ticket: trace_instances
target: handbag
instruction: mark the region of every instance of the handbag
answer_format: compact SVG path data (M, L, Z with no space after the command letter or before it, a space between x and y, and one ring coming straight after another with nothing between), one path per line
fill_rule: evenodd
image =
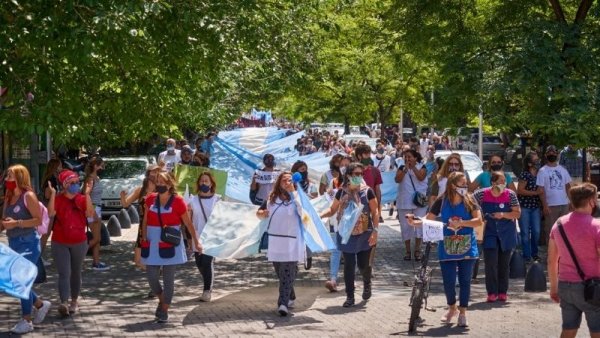
M283 203L278 205L270 216L269 218L268 225L266 230L263 234L260 241L259 248L258 252L260 253L263 250L267 250L268 248L268 238L269 234L268 233L272 219L272 218L275 213Z
M155 204L157 209L159 222L161 227L161 236L160 238L162 242L168 243L174 246L179 246L181 242L181 231L175 227L165 226L162 221L161 212L161 208L160 203L159 196L157 195ZM171 195L164 208L168 208L171 204L174 198L174 195Z
M413 204L420 208L428 205L427 199L426 195L421 193L417 191L416 190L414 183L411 176L410 177L410 173L406 173L409 177L412 186L414 191L415 192L412 200Z
M584 288L584 298L586 302L592 305L600 307L600 279L594 278L586 279L583 271L577 260L576 256L572 247L567 237L561 222L559 218L557 221L557 226L574 263L577 269L579 275L583 282Z

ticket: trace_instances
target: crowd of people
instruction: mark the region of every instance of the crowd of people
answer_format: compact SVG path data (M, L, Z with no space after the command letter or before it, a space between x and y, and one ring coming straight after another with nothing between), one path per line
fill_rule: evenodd
M250 201L257 206L257 218L269 220L267 260L272 263L279 282L278 314L287 316L296 298L294 283L299 266L310 254L302 236L299 223L306 205L302 205L299 190L311 198L325 196L331 205L319 215L326 221L337 248L330 252L330 271L325 286L331 293L338 290L337 280L342 256L344 264L343 274L346 296L343 307L355 305L355 275L357 266L363 281L362 300L368 300L372 294L372 269L382 216L382 172L395 172L397 195L395 203L386 206L391 216L396 208L404 247L404 260L421 261L422 219L440 219L444 224L444 239L436 244L448 309L441 321L449 323L456 317L459 326L468 326L467 315L471 283L477 276L479 257L483 252L487 302L506 302L509 297L509 264L511 256L519 246L526 261L541 261L539 244L547 244L552 299L561 302L564 332L571 334L578 328L582 313L586 314L591 332L595 332L598 321L589 322L598 312L582 298L580 274L574 273L575 260L565 250L566 237L556 229L562 226L574 243L575 257L580 258L586 278L599 277L600 223L591 217L595 210L597 189L589 183L572 186L571 171L559 163L566 163L555 146L546 147L543 167L537 152L528 153L523 160L523 170L515 182L504 170L503 156L490 156L488 169L477 177L469 177L459 154L452 154L444 160L435 157L436 151L450 149L448 138L423 136L419 139L378 139L374 149L361 141L348 144L335 132L308 131L298 141L296 149L301 156L320 152L330 157L329 168L317 182L311 182L307 162L294 162L290 169L279 167L273 154L264 154L262 166L256 170L250 184ZM195 142L195 147L170 139L166 140L166 150L159 155L159 165L148 167L142 185L133 191L121 193L121 202L124 207L137 203L141 221L135 248L135 263L146 271L150 293L159 300L154 316L158 322L167 322L175 287L174 278L178 266L194 258L204 283L201 301L210 302L214 278L214 258L204 254L199 238L221 196L216 195L217 182L209 171L197 177L193 198L188 203L175 192L176 183L171 173L177 165L210 166L215 134L211 133ZM42 184L42 198L52 219L51 244L53 261L58 271L59 314L67 316L77 313L83 257L91 249L94 270L109 269L100 259L99 237L102 158L98 156L88 160L83 183L77 173L62 168L60 161L51 161ZM26 167L15 165L7 169L5 202L0 230L6 229L11 248L18 252L34 252L27 257L35 264L49 236L40 236L34 231L40 220L38 199L31 186ZM26 333L43 320L51 305L32 292L29 299L22 301L22 319L12 330L16 333ZM349 237L342 236L339 225L351 221L352 231ZM457 278L459 283L458 306L456 291ZM89 227L91 238L85 235Z

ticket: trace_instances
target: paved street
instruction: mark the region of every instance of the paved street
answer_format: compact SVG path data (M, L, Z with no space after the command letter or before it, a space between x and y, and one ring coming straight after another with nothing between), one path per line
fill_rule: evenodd
M212 304L197 301L202 292L200 275L192 261L178 271L176 290L169 323L164 325L152 323L156 301L144 298L149 290L143 273L135 268L132 262L132 245L137 226L123 232L123 237L114 238L111 246L103 249L102 259L111 265L111 271L95 272L91 270L91 258L86 260L80 313L69 319L59 320L55 306L42 325L37 326L31 337L117 337L125 336L148 337L228 336L290 336L307 337L339 336L350 337L407 335L407 322L409 315L408 299L411 289L403 284L410 279L415 263L402 261L399 227L396 221L387 218L380 237L376 260L373 298L367 302L358 302L354 308L346 309L341 306L345 298L343 291L329 294L323 286L328 270L328 255L316 256L313 268L307 272L301 268L297 284L297 304L292 317L280 318L276 313L277 286L272 268L262 256L236 261L217 261L215 268L215 288ZM523 293L523 280L511 280L510 297L508 304L486 304L483 278L473 288L469 318L470 327L465 329L440 324L439 320L445 305L439 269L435 269L429 304L438 311L421 313L425 321L418 331L419 336L461 336L467 334L476 337L553 337L558 335L560 328L560 310L558 305L552 303L546 293ZM0 295L0 336L5 337L19 317L20 307L16 299ZM55 269L50 267L48 283L35 287L44 298L57 302ZM362 291L362 283L357 280L357 302ZM587 328L579 336L587 336Z

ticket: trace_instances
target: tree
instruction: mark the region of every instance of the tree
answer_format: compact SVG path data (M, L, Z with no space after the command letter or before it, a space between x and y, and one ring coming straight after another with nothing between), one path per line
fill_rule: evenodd
M457 124L475 115L481 104L486 120L493 125L505 130L528 129L543 139L561 144L574 143L582 146L593 145L600 133L600 119L598 104L600 21L597 14L599 4L589 0L570 2L557 0L507 1L476 0L438 1L396 0L388 14L388 26L397 33L397 43L414 45L416 55L435 67L439 75L436 99L436 119L442 118Z

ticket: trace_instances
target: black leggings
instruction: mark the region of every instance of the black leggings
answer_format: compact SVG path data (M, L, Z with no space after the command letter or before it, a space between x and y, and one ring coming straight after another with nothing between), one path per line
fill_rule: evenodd
M215 257L203 254L195 253L195 259L196 265L203 278L204 287L203 290L205 291L212 290L213 283L214 263L214 258Z
M354 298L354 292L355 288L354 284L355 276L356 265L358 265L359 270L363 278L363 281L366 285L371 283L371 273L372 269L370 265L370 256L372 249L371 247L370 249L356 253L343 253L344 261L344 278L346 293L348 298Z

